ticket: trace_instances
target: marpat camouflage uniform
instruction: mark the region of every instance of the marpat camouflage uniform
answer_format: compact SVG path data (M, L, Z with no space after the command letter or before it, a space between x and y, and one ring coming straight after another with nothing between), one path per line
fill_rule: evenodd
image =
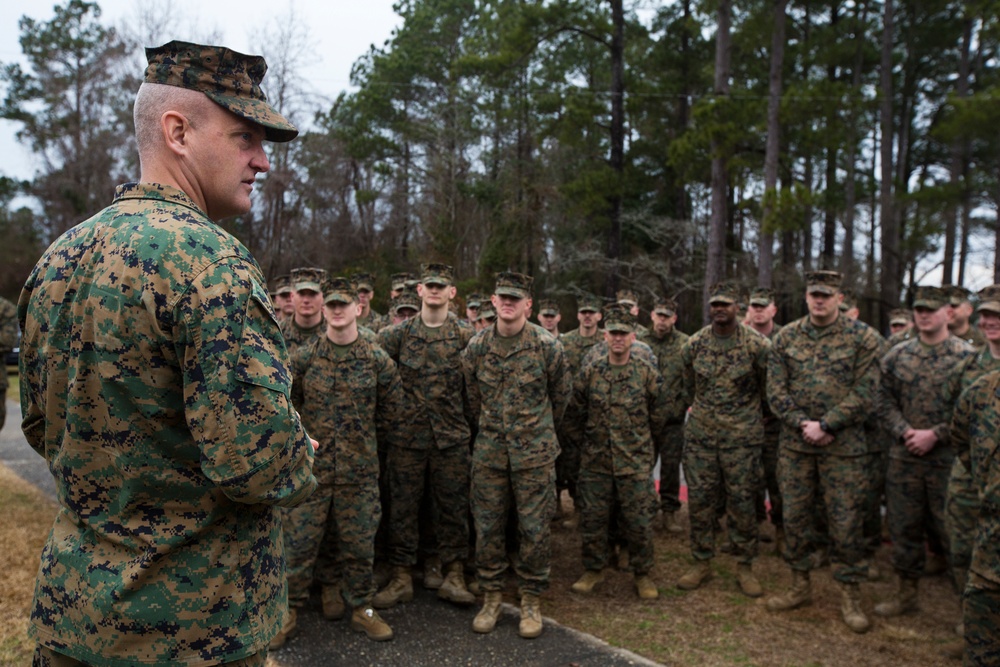
M369 308L369 312L367 316L361 316L356 319L359 326L363 326L376 333L380 332L384 328L391 324L389 317L378 313L373 309Z
M300 347L316 338L325 334L327 325L325 319L322 319L315 327L303 328L296 324L293 315L283 321L283 325L281 330L290 356L293 356Z
M881 395L879 403L882 419L892 439L887 484L888 519L893 546L893 565L897 572L909 579L919 578L923 573L925 562L925 519L929 512L928 529L934 531L946 543L944 520L945 500L948 478L954 457L954 451L949 438L952 404L940 383L947 380L958 364L973 353L973 349L964 341L952 336L933 347L922 343L919 338L909 340L892 348L882 361ZM934 430L939 440L925 456L914 456L903 445L903 433L909 428Z
M528 322L517 336L506 340L499 337L496 324L482 331L473 338L463 353L463 368L474 414L478 415L478 430L473 449L471 508L476 529L477 553L477 572L482 591L502 591L507 563L505 528L511 502L516 507L519 526L520 545L514 565L521 594L540 595L548 586L551 556L550 521L555 509L555 476L554 463L559 451L555 429L561 418L573 385L561 343L540 327Z
M293 380L292 400L311 436L320 443L314 470L320 486L304 504L286 511L284 538L288 562L289 604L294 607L303 606L307 600L321 543L338 547L334 561L339 563L343 579L342 596L352 608L369 607L374 593L373 571L374 539L381 517L378 486L379 469L377 440L400 438L405 416L402 385L395 364L370 335L359 335L358 340L347 346L336 345L325 335L318 336L298 350L292 361ZM322 580L329 575L321 567L317 572ZM335 579L320 583L334 585Z
M281 625L286 593L280 518L275 505L294 506L310 495L317 484L312 474L313 450L289 400L288 359L259 267L246 249L207 217L187 195L174 188L155 184L120 185L113 205L61 236L47 251L28 278L17 309L24 337L21 354L21 399L26 439L49 463L62 505L41 558L29 632L40 644L92 665L217 664L263 653Z
M687 480L692 554L697 561L711 560L715 553L714 529L718 495L724 487L728 501L727 524L735 555L741 563L753 563L758 549L755 503L755 495L759 486L761 449L764 435L763 408L769 341L744 325L738 324L734 333L728 338L716 337L710 325L692 335L682 349L683 404L692 406L684 430L684 472Z
M857 583L865 579L863 525L869 474L866 468L872 460L864 429L864 421L874 408L879 378L879 343L870 327L840 315L827 327L816 327L807 316L783 327L774 340L768 367L768 400L771 409L781 422L778 471L783 501L783 516L786 539L785 560L793 570L808 572L813 566L812 555L816 549L815 515L818 495L822 494L835 563L834 578L843 583ZM802 436L800 424L805 421L823 421L835 439L824 448L806 443Z
M8 352L12 351L18 344L18 322L16 306L6 299L0 297L0 428L4 426L6 414L6 395L8 384L6 366L3 360Z
M575 329L569 332L561 334L559 339L563 346L567 366L570 377L574 378L581 368L585 356L596 345L603 342L603 333L599 328L592 337L582 336L579 329ZM568 489L571 495L575 498L580 459L580 453L567 438L560 433L559 437L561 448L556 464L557 486L561 489Z

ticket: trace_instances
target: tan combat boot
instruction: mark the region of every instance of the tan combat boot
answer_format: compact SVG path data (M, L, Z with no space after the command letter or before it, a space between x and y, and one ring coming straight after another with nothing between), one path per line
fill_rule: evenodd
M770 597L766 602L766 606L769 611L784 611L798 608L811 602L811 585L809 571L792 570L793 579L791 589L780 595Z
M430 590L438 590L443 583L444 579L442 572L442 564L440 558L436 556L426 558L424 562L423 583L424 588Z
M659 596L658 588L651 578L647 575L635 576L635 584L637 593L640 599L648 600L657 599Z
M531 639L536 638L541 635L543 627L542 618L540 610L540 601L538 596L533 594L525 593L521 599L521 618L519 626L519 635L523 638Z
M470 605L475 603L475 596L467 589L464 576L463 565L461 561L455 560L447 566L445 578L437 593L438 598L445 600L461 605Z
M369 639L376 641L387 641L393 639L393 632L389 626L371 606L367 607L359 607L354 610L351 617L351 629L357 632L364 632Z
M763 596L763 590L759 581L753 571L751 564L743 563L738 566L737 578L739 586L744 595L755 598Z
M322 604L323 614L326 619L331 621L340 619L344 616L345 610L345 605L341 593L341 588L339 584L332 585L322 585Z
M270 642L268 648L270 650L275 650L283 646L287 640L291 638L296 634L297 620L296 608L289 608L286 612L284 622L280 630Z
M676 586L682 590L695 590L712 578L713 574L711 569L710 560L698 561L694 566L678 579Z
M397 565L394 569L392 578L386 586L373 597L372 604L376 609L388 609L400 602L409 602L413 600L414 594L412 579L409 567Z
M661 523L662 530L669 533L676 534L682 533L683 529L677 519L677 512L671 512L666 511L662 512Z
M841 583L842 597L842 616L845 623L853 632L861 634L866 632L870 629L871 625L870 621L861 607L860 592L858 584L847 584Z
M502 592L498 591L487 591L484 595L484 600L482 608L477 614L473 621L472 628L474 632L481 633L488 633L493 631L501 611L502 597Z
M875 613L884 617L894 617L917 610L917 600L918 580L900 576L898 580L897 589L889 600L875 606Z
M588 570L571 586L571 590L576 593L587 594L591 593L605 581L605 575L603 570Z

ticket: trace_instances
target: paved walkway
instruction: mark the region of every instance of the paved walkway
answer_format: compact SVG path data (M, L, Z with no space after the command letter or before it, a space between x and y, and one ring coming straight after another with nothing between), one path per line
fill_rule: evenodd
M299 617L299 634L279 650L271 653L268 664L277 667L332 667L342 665L356 667L446 667L450 666L503 667L658 667L656 663L625 650L615 648L596 638L545 619L545 629L541 637L533 640L522 640L517 633L519 617L516 607L508 605L494 632L482 636L471 631L471 623L479 607L461 608L437 600L433 592L420 589L413 601L381 613L394 630L395 638L389 642L372 642L362 634L351 632L348 620L328 623L315 606L308 608ZM0 434L0 461L54 499L55 487L43 459L30 448L20 431L20 411L17 403L7 401L7 420Z

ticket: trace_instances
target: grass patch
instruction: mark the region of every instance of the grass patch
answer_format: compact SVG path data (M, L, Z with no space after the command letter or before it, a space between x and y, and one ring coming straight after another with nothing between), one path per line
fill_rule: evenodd
M0 665L21 665L30 664L35 644L27 638L28 616L41 552L56 512L56 504L5 466L0 465L0 528L0 553L4 553L4 566L0 571L0 590L4 591L0 599Z

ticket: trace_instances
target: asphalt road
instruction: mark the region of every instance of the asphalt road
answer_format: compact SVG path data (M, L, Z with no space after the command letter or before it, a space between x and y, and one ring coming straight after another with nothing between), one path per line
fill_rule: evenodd
M494 632L483 636L471 631L471 624L479 606L461 608L438 600L433 592L424 590L418 585L414 601L380 613L393 629L396 638L388 642L372 642L362 634L351 631L348 620L328 622L320 614L318 598L299 617L299 633L282 648L269 654L269 665L276 667L334 667L342 665L354 667L448 667L453 666L500 667L655 667L659 664L625 650L613 647L592 636L558 624L546 617L543 636L532 640L521 639L517 633L519 614L516 607L507 604ZM20 431L20 412L17 402L7 401L7 420L0 434L0 462L55 499L55 487L43 459L30 448Z

